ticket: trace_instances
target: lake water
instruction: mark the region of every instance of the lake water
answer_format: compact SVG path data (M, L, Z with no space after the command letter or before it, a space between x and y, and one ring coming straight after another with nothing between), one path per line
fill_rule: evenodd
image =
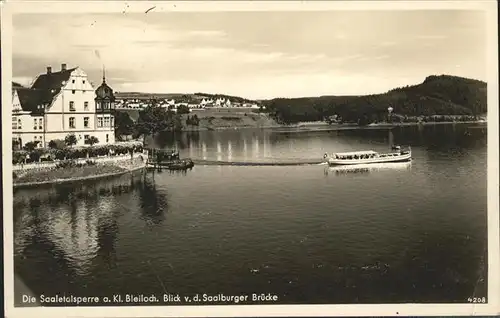
M486 297L486 283L480 280L486 277L487 201L487 146L485 129L473 129L466 125L437 125L433 126L397 128L390 130L364 130L309 132L244 131L206 132L180 136L175 143L181 150L181 156L196 159L236 161L303 160L322 157L325 152L373 149L386 152L391 144L412 145L414 160L409 164L395 164L351 171L336 170L319 165L297 166L196 166L186 173L139 173L101 181L16 191L14 195L14 245L15 273L34 294L108 296L113 294L200 295L269 293L277 295L279 304L306 303L417 303L466 302L468 297Z

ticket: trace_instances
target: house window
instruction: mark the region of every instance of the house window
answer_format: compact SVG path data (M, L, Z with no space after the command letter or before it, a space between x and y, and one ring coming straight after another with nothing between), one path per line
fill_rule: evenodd
M72 90L72 94L75 94L75 90Z
M114 127L114 117L112 117L114 116L110 117L110 126L113 127Z
M90 136L88 135L84 135L84 144L88 144Z
M75 108L74 101L70 101L69 103L69 107L70 111L74 111L76 110Z
M43 129L43 120L44 119L40 118L38 120L38 129L41 130Z
M108 117L104 117L104 127L109 127L110 123L110 118Z
M84 110L88 110L88 105L89 105L88 101L85 101L84 104Z
M34 118L34 124L33 129L36 130L37 130L38 124L38 119L36 118Z
M87 128L89 127L89 117L84 117L84 127Z
M75 83L75 79L73 79L72 81L73 85Z
M84 85L86 81L84 80L82 82Z
M106 143L110 142L109 141L109 134L106 134Z
M75 117L70 117L69 120L69 128L75 128Z
M22 129L22 123L21 119L18 119L18 127L16 128L21 129Z
M101 117L96 118L98 119L97 127L98 126L99 127L103 127L103 118Z
M17 117L12 117L12 129L15 129L13 130L17 129L18 125L18 121Z

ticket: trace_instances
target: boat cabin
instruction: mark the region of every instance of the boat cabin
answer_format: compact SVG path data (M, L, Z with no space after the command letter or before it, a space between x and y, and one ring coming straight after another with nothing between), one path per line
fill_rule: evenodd
M155 149L154 148L147 152L151 155L149 157L151 161L155 161L159 163L164 161L168 161L179 160L179 152L175 150Z
M378 152L372 151L360 151L356 152L349 152L339 153L333 154L333 158L336 159L350 160L365 159L375 158L379 156Z

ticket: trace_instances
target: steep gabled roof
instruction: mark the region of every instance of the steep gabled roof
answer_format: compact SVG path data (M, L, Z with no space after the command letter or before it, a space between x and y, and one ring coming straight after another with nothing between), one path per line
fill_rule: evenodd
M18 95L22 110L27 111L35 113L43 113L44 109L38 107L44 104L40 101L44 99L42 92L28 88L17 88L16 90Z
M33 91L38 91L38 93L34 93L40 98L40 103L46 104L50 104L55 96L60 92L62 88L70 78L71 74L76 68L64 70L61 71L43 74L39 75L31 87Z

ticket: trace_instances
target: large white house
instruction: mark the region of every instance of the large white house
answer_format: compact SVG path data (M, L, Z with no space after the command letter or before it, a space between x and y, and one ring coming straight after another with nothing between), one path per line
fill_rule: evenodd
M64 140L67 135L74 134L78 139L77 145L86 145L91 136L98 138L98 144L109 144L115 142L114 129L114 117L112 113L115 101L113 90L106 84L105 75L101 85L95 90L86 73L78 67L67 69L66 64L61 64L61 71L53 72L51 67L47 67L47 72L38 76L29 88L13 83L12 92L13 103L12 122L13 137L21 147L29 142L37 142L39 147L47 147L51 140Z

